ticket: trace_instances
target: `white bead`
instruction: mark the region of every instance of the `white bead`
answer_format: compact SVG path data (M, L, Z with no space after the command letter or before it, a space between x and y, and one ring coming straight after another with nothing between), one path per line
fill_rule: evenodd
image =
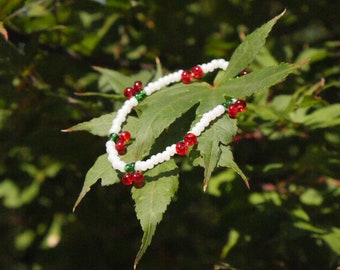
M135 170L138 171L143 171L147 170L146 162L144 161L139 161L135 162Z
M201 65L200 65L203 71L203 73L208 73L207 66L207 64L203 64Z
M113 153L112 150L115 150L114 146L114 142L110 140L106 142L106 152L107 150L108 154Z
M147 96L151 95L153 93L149 87L147 86L146 85L144 89L143 89Z
M152 155L154 156L151 156L150 160L149 158L150 162L152 162L154 164L158 164L158 159L159 159L156 155Z
M147 169L152 169L154 166L153 162L149 159L150 160L145 161L145 165Z
M119 133L121 128L120 125L114 124L113 124L109 131L109 135L113 133Z
M176 154L176 144L169 146L162 152L152 156L151 158L145 161L135 161L135 170L144 171L152 168L158 164L168 160ZM112 123L109 134L120 132L122 124L125 122L128 115L135 106L139 103L135 96L124 102L123 106L118 110L115 118ZM155 92L172 83L179 82L181 81L181 77L183 70L179 70L162 77L155 81L148 84L143 88L147 96L148 96ZM203 114L200 120L189 132L199 136L211 122L225 113L226 109L223 105L219 105L210 111ZM110 140L106 144L106 150L108 154L108 159L111 163L113 168L122 172L125 172L126 163L121 160L115 147L115 143ZM218 68L226 70L229 64L229 62L222 59L215 59L208 63L199 65L205 73L211 72Z
M119 157L115 156L109 154L108 159L110 162L113 168L122 172L125 172L125 169L126 163L121 160L120 159Z

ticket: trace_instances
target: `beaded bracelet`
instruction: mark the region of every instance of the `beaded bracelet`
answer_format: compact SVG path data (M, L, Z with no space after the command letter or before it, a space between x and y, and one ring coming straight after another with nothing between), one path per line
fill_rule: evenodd
M206 73L219 69L226 70L230 63L222 59L215 59L208 63L194 66L191 70L179 70L175 72L158 79L157 81L148 83L143 89L141 81L136 81L132 87L128 87L124 89L124 95L127 99L123 105L118 111L116 116L109 131L109 140L106 144L106 150L108 154L108 158L113 168L123 173L122 182L125 185L133 185L138 188L144 186L144 177L142 172L151 169L157 165L166 161L176 154L183 156L187 154L189 146L197 145L197 138L209 125L213 121L222 115L227 111L230 118L234 119L239 112L243 112L246 108L246 102L243 100L232 99L217 106L211 110L203 114L199 122L189 131L185 135L183 139L184 140L166 147L164 151L157 154L153 155L148 159L144 161L138 161L131 163L126 163L120 159L119 155L124 155L126 152L125 144L130 140L131 136L128 131L121 131L121 125L125 122L128 115L134 107L138 105L145 97L149 96L155 92L170 84L182 81L182 83L187 84L191 83L195 79L200 79Z

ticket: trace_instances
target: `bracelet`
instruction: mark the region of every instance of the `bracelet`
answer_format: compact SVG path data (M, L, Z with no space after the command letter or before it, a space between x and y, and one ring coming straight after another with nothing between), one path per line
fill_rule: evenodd
M143 88L142 82L136 81L133 86L125 88L123 92L127 99L118 111L116 116L113 120L112 125L109 131L109 139L106 144L106 150L108 154L108 159L114 169L124 173L121 180L124 185L130 185L134 184L135 187L140 188L145 184L144 177L142 172L153 168L157 165L166 161L176 154L182 156L187 154L189 147L197 144L197 138L209 125L213 121L227 112L230 118L234 119L239 112L243 112L246 108L246 103L244 100L232 99L217 106L211 110L203 114L201 119L191 130L186 133L182 141L176 143L166 147L164 151L157 154L153 155L148 159L144 161L137 161L130 163L126 163L120 159L119 155L124 155L126 152L125 144L132 138L128 131L121 131L121 127L131 110L148 96L170 84L182 81L182 83L187 84L191 83L195 79L200 79L206 73L219 69L226 70L230 63L222 59L215 59L208 63L194 66L191 70L180 70L160 78L154 82L150 82Z

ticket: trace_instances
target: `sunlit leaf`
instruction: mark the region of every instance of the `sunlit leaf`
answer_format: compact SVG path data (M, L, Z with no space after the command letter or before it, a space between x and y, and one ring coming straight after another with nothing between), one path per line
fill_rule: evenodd
M94 135L102 136L106 136L110 135L108 133L111 126L116 113L112 113L110 114L106 114L101 116L97 118L95 118L89 121L78 124L67 129L62 130L62 132L86 131Z
M108 156L109 155L105 154L98 157L98 158L94 164L89 170L86 175L83 187L74 205L73 210L74 211L86 194L86 193L90 191L92 185L94 185L100 178L103 186L114 184L120 182L120 178L118 177L117 172L113 169L111 164L108 160Z
M140 221L143 231L144 232L140 249L136 257L134 264L134 269L150 244L158 223L162 220L163 214L166 210L169 203L176 192L178 187L178 177L176 167L177 167L173 160L169 161L164 163L149 171L145 174L146 184L143 188L137 189L136 188L132 189L132 196L135 202L135 209L137 217Z
M278 20L284 15L285 11L280 14L247 36L246 38L235 51L232 56L227 70L223 72L219 72L215 80L215 84L219 85L234 77L240 73L243 69L247 68L252 61L256 58L258 53L260 52L264 45L267 37L272 28Z

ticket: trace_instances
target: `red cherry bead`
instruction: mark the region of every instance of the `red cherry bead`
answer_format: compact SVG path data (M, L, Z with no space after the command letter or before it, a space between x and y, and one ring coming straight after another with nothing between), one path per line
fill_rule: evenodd
M245 101L243 100L238 100L234 103L235 107L236 105L238 109L238 112L243 112L245 111L247 106Z
M130 87L126 87L128 88L125 88L123 93L126 98L129 99L135 94L135 92L134 88Z
M142 183L144 181L144 177L142 173L139 171L135 171L137 172L132 173L132 179L134 183Z
M188 146L192 146L196 144L197 142L197 138L195 134L191 133L187 133L184 137L184 141Z
M135 81L134 84L133 88L135 92L136 93L140 92L143 87L142 82L140 81Z
M242 71L239 73L239 75L240 77L246 75L250 73L250 71L246 69Z
M201 78L203 76L203 72L202 68L198 65L197 65L193 67L191 73L192 71L192 76L197 79Z
M237 116L238 111L239 113L238 109L238 105L237 107L235 104L230 104L228 107L228 114L230 118L235 119Z
M176 145L176 151L178 155L186 155L188 151L188 145L184 142L178 142Z
M127 131L122 131L119 135L119 140L124 140L122 141L128 142L131 138L131 136L129 132Z
M115 147L115 148L120 155L124 155L126 152L125 145L125 141L121 139L120 139L116 142Z
M131 173L127 173L123 175L122 180L122 184L127 185L132 185L133 181L132 175Z
M181 79L183 83L187 84L191 83L193 76L192 78L192 73L190 71L186 70L184 70L181 75Z
M134 183L134 187L138 189L143 187L145 185L145 181L141 182L136 182Z

